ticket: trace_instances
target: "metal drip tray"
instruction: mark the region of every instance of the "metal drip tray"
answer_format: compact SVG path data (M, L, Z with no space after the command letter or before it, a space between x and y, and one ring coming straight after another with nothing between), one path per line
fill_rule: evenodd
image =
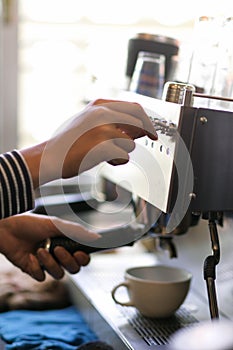
M169 343L169 338L179 329L190 326L202 320L209 318L209 314L208 305L204 299L202 300L195 290L191 290L182 306L172 317L165 319L155 319L144 317L133 307L126 307L115 304L111 296L111 291L113 287L124 279L124 271L128 266L145 265L151 265L159 262L154 254L140 253L135 252L135 248L124 247L115 253L99 254L92 256L91 264L83 269L79 274L70 276L71 288L74 301L83 314L86 320L97 334L103 339L103 335L107 340L112 331L113 337L109 340L117 350L125 349L137 349L141 350L159 348L166 349ZM104 330L107 326L107 334L103 334L100 319L104 320ZM127 292L123 288L121 298L127 298ZM120 338L120 344L116 343Z
M123 310L120 310L125 317L129 323L136 331L139 335L149 346L154 345L164 345L169 343L169 338L178 330L184 327L187 327L199 321L193 316L183 306L178 310L175 315L167 319L151 319L143 317L140 313L131 308L123 307L119 307Z
M98 254L92 257L91 263L76 275L70 276L70 283L74 302L82 312L87 321L100 338L110 342L116 350L136 350L169 349L169 338L179 329L189 327L198 322L209 320L210 316L205 282L203 278L203 263L210 250L208 226L205 220L200 220L198 226L191 227L186 235L177 237L176 242L179 258L170 260L166 256L138 251L138 246L122 248L115 252L111 253ZM111 297L111 291L114 286L123 280L124 272L126 268L138 265L151 265L157 263L170 264L174 266L186 266L193 274L191 289L184 303L174 316L167 319L152 319L144 317L133 307L125 307L115 304ZM224 217L224 227L219 228L222 257L217 269L217 275L216 284L220 315L220 319L233 319L233 309L232 305L233 291L233 272L232 255L233 237L232 233L233 217Z

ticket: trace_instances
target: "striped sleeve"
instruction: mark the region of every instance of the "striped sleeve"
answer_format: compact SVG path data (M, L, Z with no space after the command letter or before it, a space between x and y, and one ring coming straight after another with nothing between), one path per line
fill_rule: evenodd
M16 150L6 153L0 155L0 219L8 217L17 214L28 211L34 207L34 192L32 180L31 176L26 163L22 155Z

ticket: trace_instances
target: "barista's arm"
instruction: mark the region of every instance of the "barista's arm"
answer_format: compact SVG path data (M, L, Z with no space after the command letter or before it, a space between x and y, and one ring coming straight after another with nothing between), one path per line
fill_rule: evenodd
M43 184L56 179L73 177L97 165L101 162L106 161L113 165L123 164L129 161L129 154L135 147L134 139L146 135L155 141L157 137L152 124L141 106L135 103L106 100L98 100L89 104L82 112L75 116L61 128L59 132L50 139L40 144L18 151L14 151L0 156L0 218L4 218L9 216L27 211L34 207L34 189Z
M83 111L64 124L57 133L50 139L40 144L21 151L26 161L32 176L34 188L55 179L72 177L92 168L102 162L106 161L113 165L117 165L127 163L129 159L129 154L135 147L134 139L147 135L150 139L157 140L157 136L152 123L141 106L136 103L106 100L96 100L88 105Z
M34 193L33 184L30 172L28 168L27 164L22 156L17 150L0 155L0 219L19 213L26 212L34 207Z

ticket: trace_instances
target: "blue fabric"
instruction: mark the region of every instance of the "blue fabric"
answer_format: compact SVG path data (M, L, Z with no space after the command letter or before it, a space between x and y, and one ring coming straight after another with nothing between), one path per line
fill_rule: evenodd
M38 350L77 350L79 345L98 339L93 331L88 326L83 318L74 306L63 309L44 311L35 311L19 310L11 311L0 314L0 337L7 343L6 350L19 350L23 349Z

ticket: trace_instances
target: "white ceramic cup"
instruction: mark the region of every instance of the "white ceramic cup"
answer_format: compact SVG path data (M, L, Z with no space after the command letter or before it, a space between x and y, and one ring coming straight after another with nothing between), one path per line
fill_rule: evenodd
M137 308L143 316L155 318L163 318L171 316L181 305L184 301L188 293L192 277L191 273L183 268L179 268L162 265L155 265L153 266L135 267L127 269L125 272L125 281L114 287L111 293L114 301L123 306L132 306ZM117 291L120 287L124 287L127 289L129 300L127 301L120 301L117 297Z

